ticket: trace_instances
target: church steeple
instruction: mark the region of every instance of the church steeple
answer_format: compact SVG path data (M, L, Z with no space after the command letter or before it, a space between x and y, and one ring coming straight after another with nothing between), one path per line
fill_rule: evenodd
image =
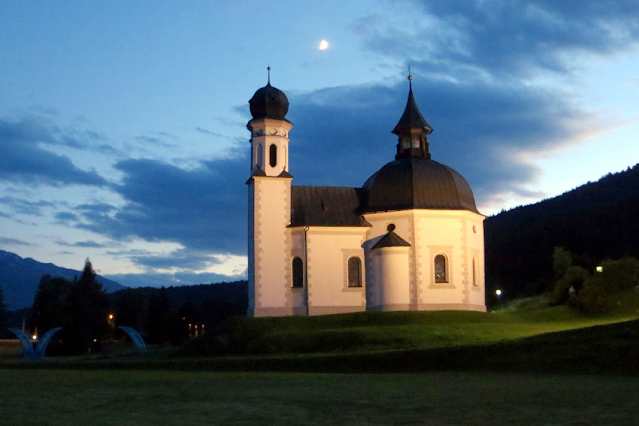
M425 158L430 158L430 154L428 148L427 135L433 131L432 127L428 124L420 112L414 99L412 88L412 77L409 73L409 94L406 106L402 116L392 132L398 136L397 153L395 157L397 159L414 157Z

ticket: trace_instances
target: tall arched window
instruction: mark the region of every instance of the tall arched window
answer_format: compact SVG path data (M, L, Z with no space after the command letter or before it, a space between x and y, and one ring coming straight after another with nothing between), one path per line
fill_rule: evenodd
M271 167L275 167L277 164L277 147L275 144L271 144L269 148L269 163Z
M357 257L350 257L348 260L348 287L362 287L361 271L361 260Z
M448 283L447 270L446 260L445 256L440 254L440 255L435 256L434 263L435 279L435 283Z
M256 160L256 164L261 168L265 167L264 166L264 147L260 144L258 144L257 147Z
M293 282L293 288L302 288L304 285L304 267L302 259L299 257L294 257L292 262Z
M283 146L284 162L284 166L286 169L288 162L288 160L287 155L288 155L286 146Z
M472 280L473 286L477 286L478 284L477 279L476 262L476 258L473 258L472 263Z

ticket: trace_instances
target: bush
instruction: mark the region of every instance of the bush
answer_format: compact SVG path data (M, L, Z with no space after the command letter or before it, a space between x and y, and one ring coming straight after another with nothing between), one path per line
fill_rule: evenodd
M578 309L583 312L589 314L601 314L609 311L613 305L613 300L612 295L615 294L606 290L606 280L599 276L595 276L593 277L589 277L584 283L576 298L576 304Z
M569 266L566 270L562 278L557 281L552 292L552 300L550 304L557 305L566 303L569 299L570 294L568 290L572 287L578 292L582 287L584 283L590 276L587 270L578 266Z
M616 293L626 291L632 289L637 285L639 274L639 261L636 259L627 257L620 260L608 260L603 262L602 265L603 271L597 275L602 277L604 282L604 286L607 291L611 293Z

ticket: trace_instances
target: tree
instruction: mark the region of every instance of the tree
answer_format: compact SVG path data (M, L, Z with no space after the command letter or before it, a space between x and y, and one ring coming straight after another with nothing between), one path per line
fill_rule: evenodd
M33 324L43 333L54 327L64 326L69 322L68 313L68 299L72 284L72 282L62 277L53 277L49 275L42 276L34 299L32 319Z
M156 344L166 343L169 339L169 330L171 315L171 308L168 293L165 287L163 287L155 294L151 295L149 302L148 329L148 343L158 343Z
M96 274L89 259L87 257L81 277L71 284L68 296L69 321L66 325L66 333L67 339L65 345L70 353L79 354L86 352L94 342L99 344L100 340L108 333L108 316L110 305L109 300L101 285L96 278Z
M553 259L553 270L556 280L561 279L566 273L568 269L573 263L573 257L571 253L563 247L554 247L552 259Z

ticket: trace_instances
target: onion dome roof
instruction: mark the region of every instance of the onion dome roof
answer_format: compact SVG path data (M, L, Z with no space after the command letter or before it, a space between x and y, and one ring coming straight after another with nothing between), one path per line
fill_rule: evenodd
M264 118L280 120L284 120L289 108L289 102L285 94L280 90L272 86L271 87L270 81L266 86L257 90L249 102L250 106L250 111L253 119L264 119Z
M447 166L427 158L415 157L408 157L389 162L367 180L364 185L368 195L365 213L396 210L423 209L466 210L478 213L472 191L468 183L458 172Z

